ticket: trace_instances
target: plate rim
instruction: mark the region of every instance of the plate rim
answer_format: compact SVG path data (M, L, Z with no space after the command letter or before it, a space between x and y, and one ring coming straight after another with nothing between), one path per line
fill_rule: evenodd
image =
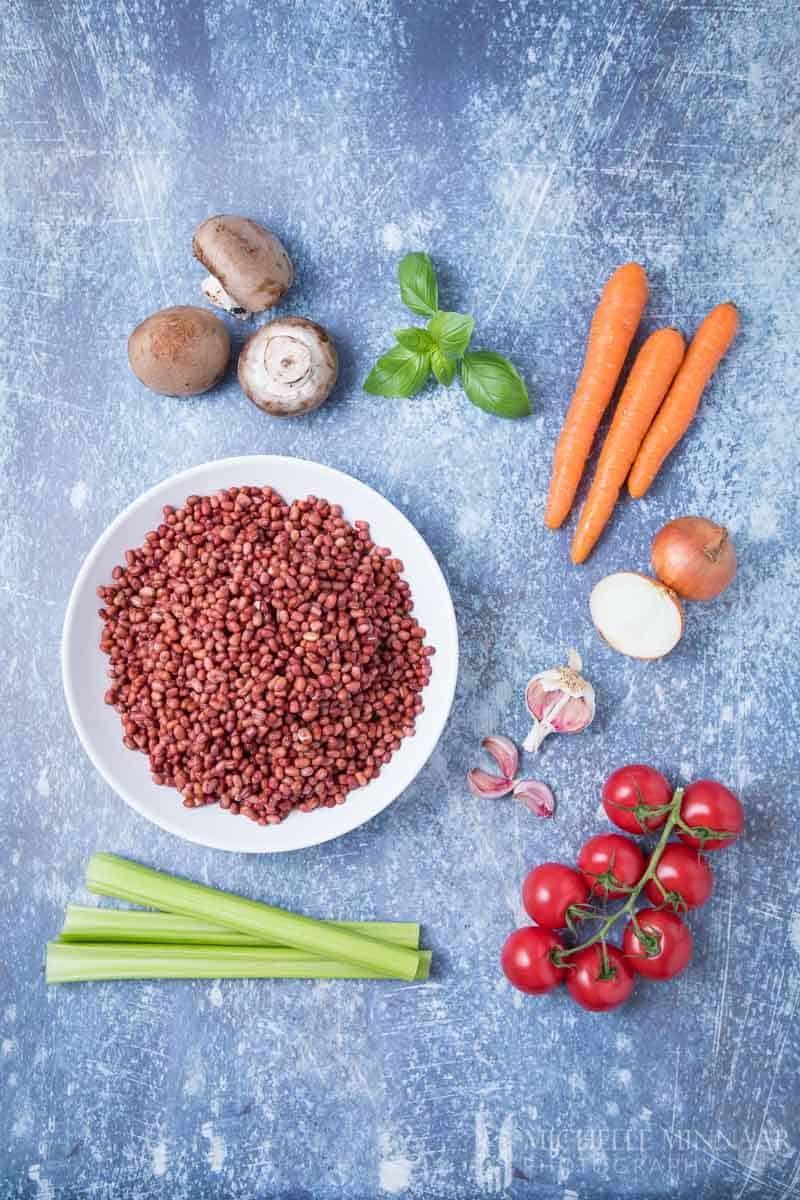
M236 854L275 854L307 849L333 841L366 824L402 796L428 763L443 734L452 711L458 677L460 652L458 626L450 589L443 571L426 540L413 523L394 503L371 486L349 473L315 460L288 455L244 454L209 460L184 469L159 481L131 500L97 537L82 561L71 588L64 615L59 646L62 684L69 714L79 741L89 760L113 793L135 812L157 827L189 844ZM165 815L155 815L128 790L121 790L94 753L87 723L83 719L68 661L70 637L74 635L80 600L88 578L100 554L129 516L138 511L165 488L181 484L208 470L238 469L250 463L264 470L277 463L284 467L309 466L333 479L343 479L368 491L413 533L441 585L447 602L445 616L452 642L453 653L446 680L446 693L437 730L430 749L409 780L393 795L368 815L347 825L339 831L305 839L294 846L255 845L249 848L227 846L212 836L191 836L169 818L169 809L165 807ZM344 805L339 810L344 814L348 806Z

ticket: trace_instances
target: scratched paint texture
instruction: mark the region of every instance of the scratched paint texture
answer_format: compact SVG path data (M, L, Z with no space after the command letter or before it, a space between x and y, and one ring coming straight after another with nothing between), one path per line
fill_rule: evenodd
M2 526L3 748L0 1196L5 1197L350 1197L735 1198L800 1196L797 1070L800 922L797 910L798 711L796 670L799 206L796 9L792 3L445 2L284 0L5 2L0 27L0 432L5 496ZM92 771L72 731L60 692L58 641L66 597L82 557L111 518L144 488L198 461L252 451L306 456L349 471L383 492L413 520L436 552L454 594L464 655L454 713L432 761L395 806L339 842L278 859L230 856L183 844L129 812ZM744 797L749 836L717 859L714 902L692 918L696 961L676 983L642 986L623 1011L592 1018L559 996L524 1000L501 980L496 955L521 914L517 888L526 869L542 859L571 859L582 839L600 830L598 786L616 765L649 760L678 780L717 776ZM236 982L44 987L43 951L98 848L324 916L421 918L437 964L427 985ZM691 434L645 502L621 504L610 534L583 570L568 566L568 534L545 534L541 519L548 466L601 282L629 257L646 263L653 289L642 333L669 322L690 333L711 305L730 296L742 307L742 334L706 398ZM342 354L342 382L326 407L295 424L269 421L242 398L232 377L214 394L184 403L147 394L127 370L125 344L132 325L161 305L199 301L200 270L189 254L192 227L216 211L243 211L273 226L291 250L298 280L282 311L311 315L331 329ZM445 305L476 313L479 342L513 356L532 386L534 415L520 424L487 418L452 387L405 401L368 399L359 383L403 316L393 278L400 253L424 246L436 257ZM666 661L649 666L619 658L592 633L586 602L591 585L610 569L646 567L650 537L668 517L704 512L733 529L742 563L737 584L716 604L690 608L685 639ZM559 795L558 819L540 823L513 802L477 803L462 782L487 731L525 736L521 691L531 672L559 661L568 645L579 646L599 697L599 718L585 736L548 743L536 767Z

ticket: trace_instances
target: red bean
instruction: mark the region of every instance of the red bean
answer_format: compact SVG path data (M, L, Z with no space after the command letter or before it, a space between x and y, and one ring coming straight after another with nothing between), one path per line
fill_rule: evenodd
M211 803L263 825L280 823L294 807L306 812L343 803L350 789L366 785L414 730L413 720L423 709L421 692L430 677L433 648L424 646L425 631L413 620L410 587L399 577L403 564L371 541L367 522L346 523L338 506L314 497L287 505L269 488L233 488L210 497L190 496L182 509L163 508L164 521L112 571L112 585L97 590L103 602L101 648L109 657L110 687L104 697L121 715L125 746L147 753L155 782L177 787L189 809Z

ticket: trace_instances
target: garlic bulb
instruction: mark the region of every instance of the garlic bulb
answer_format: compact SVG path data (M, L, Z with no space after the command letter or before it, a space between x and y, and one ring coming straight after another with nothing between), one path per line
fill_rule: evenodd
M534 722L533 728L523 744L525 750L535 752L550 733L578 733L591 723L595 713L595 697L593 687L579 673L582 668L581 658L576 650L569 650L568 666L549 669L533 677L526 688L526 703Z

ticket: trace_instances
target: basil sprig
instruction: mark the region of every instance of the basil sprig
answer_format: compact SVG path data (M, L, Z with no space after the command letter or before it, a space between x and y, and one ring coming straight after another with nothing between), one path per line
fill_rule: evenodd
M431 371L442 386L450 386L459 368L462 386L469 400L488 413L507 418L516 418L530 414L530 404L525 383L513 365L502 356L490 351L468 351L474 329L474 319L468 315L438 309L438 284L432 262L426 253L418 252L406 255L400 262L398 272L402 301L412 312L428 318L427 328L411 327L395 331L396 345L378 359L364 384L364 390L371 394L388 397L411 397L425 386Z

